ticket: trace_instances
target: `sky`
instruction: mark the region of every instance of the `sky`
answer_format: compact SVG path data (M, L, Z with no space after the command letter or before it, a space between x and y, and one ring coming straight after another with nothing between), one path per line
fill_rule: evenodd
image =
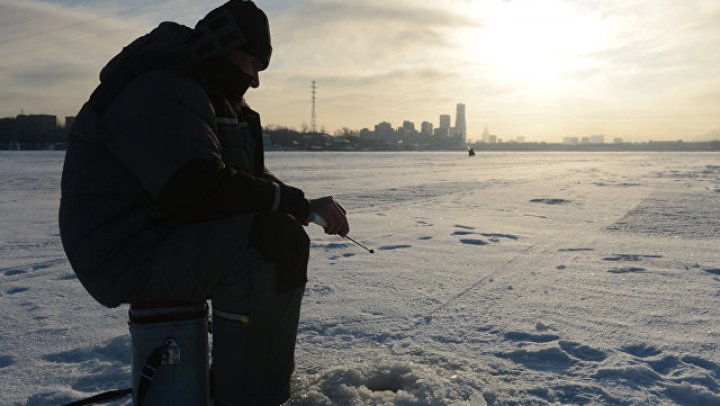
M450 114L454 120L456 103L466 104L468 139L479 139L485 129L506 141L522 136L528 141L558 142L569 136L605 135L606 141L618 137L628 141L720 139L720 3L716 0L506 0L256 0L269 16L274 48L270 67L260 75L261 87L248 92L247 101L263 115L263 124L301 129L311 124L311 81L317 81L317 124L330 134L342 128L359 129L387 121L397 128L407 119L419 127L422 120L438 125L439 114ZM174 21L190 26L221 2L196 0L0 0L0 117L41 113L74 116L98 83L98 73L105 63L135 38L152 30L161 21Z

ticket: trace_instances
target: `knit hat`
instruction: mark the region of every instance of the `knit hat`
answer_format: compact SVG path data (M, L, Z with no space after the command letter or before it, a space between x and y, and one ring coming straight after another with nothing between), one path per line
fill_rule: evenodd
M265 13L261 10L251 0L232 0L213 10L195 25L193 34L187 40L188 45L199 59L203 59L215 56L221 55L230 50L241 50L258 58L262 63L264 69L268 66L272 50L268 19Z

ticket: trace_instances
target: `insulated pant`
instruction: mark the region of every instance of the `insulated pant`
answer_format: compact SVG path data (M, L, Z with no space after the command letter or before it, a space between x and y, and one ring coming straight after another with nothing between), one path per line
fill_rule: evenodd
M288 292L276 293L276 271L269 262L259 261L238 279L228 278L215 291L212 297L213 307L213 355L214 397L217 405L279 405L290 397L290 381L294 366L294 353L301 302L304 290L304 284Z
M289 384L294 364L294 350L301 302L304 290L309 249L309 239L302 226L286 213L256 213L221 220L183 225L154 250L152 262L142 264L145 270L143 280L139 281L129 297L121 298L123 303L152 302L200 302L211 299L213 306L213 366L217 405L278 405L289 398Z

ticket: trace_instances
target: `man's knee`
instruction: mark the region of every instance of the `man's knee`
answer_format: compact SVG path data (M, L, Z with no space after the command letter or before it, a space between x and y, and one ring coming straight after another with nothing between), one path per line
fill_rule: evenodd
M297 259L302 259L308 256L310 240L301 224L288 214L271 212L272 213L259 213L256 217L251 227L249 239L249 245L254 248L258 249L267 261L274 261L281 257L293 257Z
M275 266L276 276L276 289L278 293L287 292L307 282L307 266L309 258L309 245L310 241L302 225L289 215L281 213L259 213L255 218L250 231L249 245L260 253L266 261L270 262Z

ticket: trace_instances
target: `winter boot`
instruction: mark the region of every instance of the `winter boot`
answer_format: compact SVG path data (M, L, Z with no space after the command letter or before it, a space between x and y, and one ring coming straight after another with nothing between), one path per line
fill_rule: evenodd
M129 325L132 344L132 381L134 406L177 406L181 405L204 406L208 405L208 303L202 303L168 307L144 304L132 304L129 314L130 320Z

